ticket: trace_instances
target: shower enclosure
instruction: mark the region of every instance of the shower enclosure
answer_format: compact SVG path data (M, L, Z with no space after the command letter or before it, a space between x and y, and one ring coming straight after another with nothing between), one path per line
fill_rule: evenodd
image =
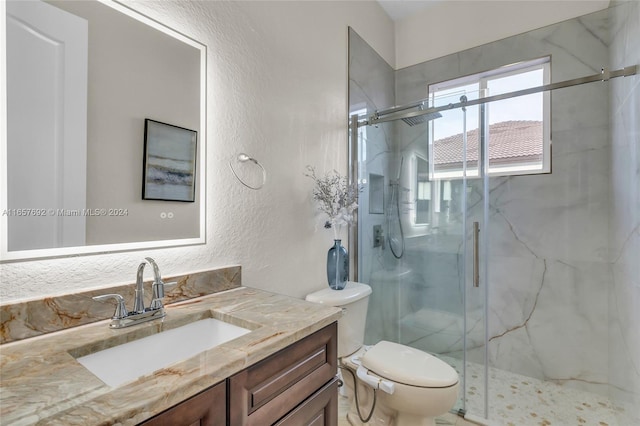
M372 286L365 344L390 339L437 355L455 367L461 376L461 394L455 410L473 419L486 419L495 424L603 424L624 426L640 424L636 407L640 405L640 335L633 326L640 323L640 82L633 66L640 63L640 4L621 2L599 12L395 71L354 32L350 30L350 152L352 177L362 185L357 222L350 243L357 256L354 279Z

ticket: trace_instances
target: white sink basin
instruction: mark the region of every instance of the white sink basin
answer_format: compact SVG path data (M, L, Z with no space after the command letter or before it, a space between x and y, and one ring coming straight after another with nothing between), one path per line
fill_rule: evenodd
M85 356L76 359L80 363L109 386L116 387L180 361L185 360L202 352L243 335L251 331L213 318L209 318L191 323L184 326L162 332Z

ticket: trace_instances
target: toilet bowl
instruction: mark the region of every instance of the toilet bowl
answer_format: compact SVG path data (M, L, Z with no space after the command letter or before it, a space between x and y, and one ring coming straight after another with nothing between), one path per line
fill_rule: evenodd
M401 344L385 341L381 341L371 346L363 347L364 327L371 288L366 284L349 282L344 290L325 289L308 295L306 300L343 308L344 314L338 321L338 356L351 408L346 418L353 425L435 426L435 418L449 411L456 402L459 384L459 379L455 370L446 363L427 353Z

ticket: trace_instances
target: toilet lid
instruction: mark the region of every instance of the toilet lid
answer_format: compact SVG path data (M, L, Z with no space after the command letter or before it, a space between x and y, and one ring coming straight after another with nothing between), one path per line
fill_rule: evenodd
M372 293L371 287L365 284L349 281L343 290L334 290L330 288L324 288L323 290L317 291L306 296L306 300L312 302L319 303L335 307L339 307L353 303L364 298Z
M425 352L406 346L386 341L381 341L369 349L362 357L362 365L376 374L389 380L408 385L431 388L448 387L457 383L459 379L456 371L447 363Z

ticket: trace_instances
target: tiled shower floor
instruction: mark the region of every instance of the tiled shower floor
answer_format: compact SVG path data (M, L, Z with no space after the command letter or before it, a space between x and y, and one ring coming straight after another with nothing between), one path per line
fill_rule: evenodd
M573 426L593 425L598 426L633 426L640 425L640 418L637 413L615 405L605 396L558 385L552 382L544 381L502 370L489 368L489 416L492 424L510 426L536 426L540 425ZM467 388L466 403L467 413L481 415L484 411L484 368L479 364L467 363ZM441 357L446 361L459 371L463 361L451 358Z
M490 425L505 426L640 426L640 418L637 412L615 406L604 396L562 386L498 369L490 369L489 392L490 392L489 411ZM467 371L467 386L468 392L466 398L467 412L479 416L484 412L484 387L483 382L484 370L481 365L469 363ZM438 425L474 425L452 414L448 414L436 420ZM340 397L339 414L339 426L349 426L346 416L348 409L346 397ZM441 357L460 372L461 361L453 358Z

